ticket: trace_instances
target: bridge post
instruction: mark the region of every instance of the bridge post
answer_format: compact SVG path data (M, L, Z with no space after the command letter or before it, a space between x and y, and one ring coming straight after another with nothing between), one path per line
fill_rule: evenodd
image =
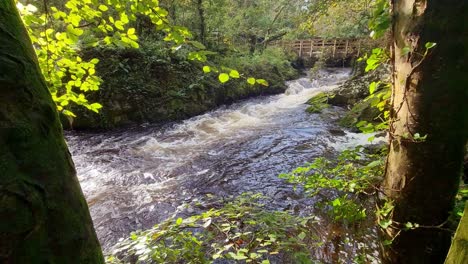
M300 40L299 55L299 57L302 57L303 49L303 40Z
M333 53L332 57L334 58L335 57L336 49L337 40L335 38L333 48Z
M310 54L310 58L314 57L313 56L313 52L314 40L311 40Z
M345 54L344 58L345 57L346 58L348 53L348 49L349 41L350 40L346 39Z

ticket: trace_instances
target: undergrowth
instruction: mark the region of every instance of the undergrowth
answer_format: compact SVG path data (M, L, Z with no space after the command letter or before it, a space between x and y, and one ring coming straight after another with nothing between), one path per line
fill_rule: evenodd
M315 244L319 243L318 238L311 232L312 226L317 221L312 217L298 217L284 211L268 211L258 199L267 199L259 195L245 194L219 208L214 208L203 213L186 218L170 219L148 230L132 233L130 238L122 241L116 246L112 256L107 256L107 263L211 263L221 260L245 261L245 263L260 263L265 264L277 258L288 259L293 263L312 263L309 248Z

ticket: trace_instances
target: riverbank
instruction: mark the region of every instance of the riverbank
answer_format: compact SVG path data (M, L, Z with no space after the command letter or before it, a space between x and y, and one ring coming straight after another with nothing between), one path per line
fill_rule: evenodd
M286 89L285 81L299 77L301 71L293 67L291 62L295 59L279 49L269 48L258 54L247 54L239 52L226 50L211 57L209 62L203 63L187 59L187 51L183 49L175 52L162 42L142 42L140 49L121 49L109 48L88 50L84 52L84 58L98 58L101 62L96 66L97 73L103 80L100 90L95 93L89 95L90 101L102 103L103 107L98 114L82 108L74 108L77 117L72 120L71 127L75 129L106 129L144 123L157 123L181 120L204 113L221 105L256 96L283 93ZM208 64L236 70L242 74L240 79L231 78L229 82L223 84L218 79L218 74L214 72L206 73L202 71L203 66ZM268 86L247 84L245 77L263 78L268 82ZM64 127L70 128L69 120L63 119Z

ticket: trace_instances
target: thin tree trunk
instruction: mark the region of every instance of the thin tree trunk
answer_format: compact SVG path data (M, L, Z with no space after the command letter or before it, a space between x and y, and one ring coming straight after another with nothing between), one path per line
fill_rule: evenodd
M197 9L199 16L200 24L199 22L200 32L200 42L204 44L205 44L206 36L206 29L204 13L203 4L203 0L197 0Z
M460 178L464 147L467 139L468 63L468 25L465 18L468 13L468 4L466 0L427 1L423 0L393 0L393 63L394 69L392 109L391 117L393 121L390 128L391 142L384 184L387 196L396 202L392 217L394 224L400 223L400 228L387 229L387 234L395 239L390 247L384 247L383 253L386 263L443 263L450 243L451 233L434 226L443 227L452 209ZM407 222L416 223L425 227L406 231L401 228ZM424 56L426 42L434 42L438 44ZM423 141L417 139L417 132L422 136L427 135L427 139ZM411 51L408 55L404 52L408 47Z
M103 258L88 209L77 179L73 163L64 140L57 112L37 63L37 59L28 36L17 11L14 0L1 0L0 5L0 263L104 263Z

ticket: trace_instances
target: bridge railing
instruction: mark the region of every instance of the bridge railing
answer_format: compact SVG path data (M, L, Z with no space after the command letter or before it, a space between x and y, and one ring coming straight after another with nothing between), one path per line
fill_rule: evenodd
M361 47L363 43L363 39L327 39L315 38L317 39L297 40L283 40L277 41L272 43L273 45L278 46L295 51L300 57L315 57L319 56L324 53L326 53L333 57L340 57L359 56L361 51Z

